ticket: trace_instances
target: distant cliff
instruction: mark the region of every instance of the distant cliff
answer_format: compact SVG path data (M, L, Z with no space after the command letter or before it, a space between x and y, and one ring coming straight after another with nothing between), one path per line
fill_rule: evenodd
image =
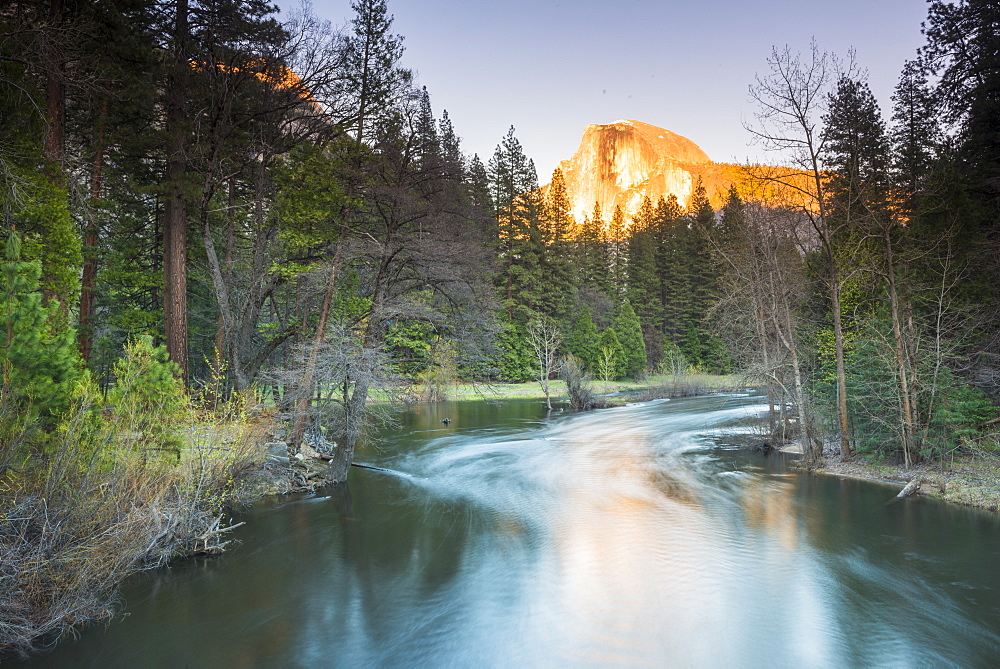
M654 202L673 193L682 205L687 206L699 176L714 206L720 207L732 183L742 181L740 166L714 163L697 144L687 138L662 128L634 120L620 120L609 124L593 124L586 127L579 148L573 157L560 163L574 215L579 222L592 213L595 201L601 204L605 220L609 219L616 205L621 205L629 217L637 211L646 195Z

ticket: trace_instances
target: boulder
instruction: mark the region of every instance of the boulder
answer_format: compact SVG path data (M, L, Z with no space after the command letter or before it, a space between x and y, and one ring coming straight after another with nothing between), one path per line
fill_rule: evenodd
M264 445L266 454L270 456L287 457L288 453L288 448L287 443L280 441L275 442L269 442Z

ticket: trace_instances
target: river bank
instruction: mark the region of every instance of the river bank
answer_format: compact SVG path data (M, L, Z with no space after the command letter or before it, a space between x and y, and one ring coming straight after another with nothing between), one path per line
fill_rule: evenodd
M916 479L920 482L919 494L950 502L1000 513L1000 457L992 454L977 453L963 455L944 462L922 463L908 468L888 462L867 460L859 457L847 462L826 461L817 473L895 484L901 487Z

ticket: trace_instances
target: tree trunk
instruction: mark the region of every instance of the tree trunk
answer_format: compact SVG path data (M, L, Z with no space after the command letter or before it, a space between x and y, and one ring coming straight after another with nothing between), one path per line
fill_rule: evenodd
M841 459L847 461L853 456L850 440L850 429L847 393L843 329L842 324L839 280L835 263L831 258L830 265L831 281L830 285L831 307L833 314L833 321L835 342L836 362L838 419L840 430Z
M895 277L895 261L889 227L883 231L886 248L887 276L890 300L890 309L893 328L896 361L899 378L901 397L901 416L904 428L903 437L904 461L907 468L911 465L911 450L913 450L915 439L915 424L907 357L903 339L899 300Z
M188 37L188 0L176 0L174 47L174 59L166 94L166 127L169 145L165 176L166 194L164 211L163 250L164 293L163 301L165 342L170 359L180 367L182 380L187 386L188 374L186 288L186 223L186 202L183 182L186 172L186 149L187 139L184 127L187 71L186 45Z
M104 144L105 138L104 131L108 110L108 104L106 100L101 106L96 124L95 149L91 164L90 187L90 216L83 242L84 250L84 263L82 272L78 339L81 355L85 365L89 362L93 346L94 332L94 291L96 282L98 229L97 222L97 202L101 196L103 183Z
M308 413L319 355L319 350L324 338L335 291L341 255L342 243L338 241L320 312L316 330L300 384L298 389L291 440L292 447L297 451L303 441L308 419Z
M60 167L65 157L65 115L66 93L64 80L65 68L64 58L60 52L63 37L58 34L63 26L64 14L63 0L49 0L48 27L52 33L46 37L45 71L46 81L46 119L49 125L46 140L46 157ZM60 174L55 175L61 178Z

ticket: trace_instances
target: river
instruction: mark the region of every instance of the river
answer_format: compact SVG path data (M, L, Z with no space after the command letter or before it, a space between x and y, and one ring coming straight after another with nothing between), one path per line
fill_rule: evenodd
M703 667L1000 666L1000 518L920 497L898 501L891 486L791 471L792 455L758 456L735 447L749 419L765 410L756 396L730 395L645 403L583 414L546 414L539 402L466 402L417 407L356 458L398 473L352 469L349 485L315 495L262 503L240 517L239 546L219 558L192 560L130 580L124 590L125 617L106 627L92 627L24 666L125 667L321 667L402 666L437 667L692 666Z

